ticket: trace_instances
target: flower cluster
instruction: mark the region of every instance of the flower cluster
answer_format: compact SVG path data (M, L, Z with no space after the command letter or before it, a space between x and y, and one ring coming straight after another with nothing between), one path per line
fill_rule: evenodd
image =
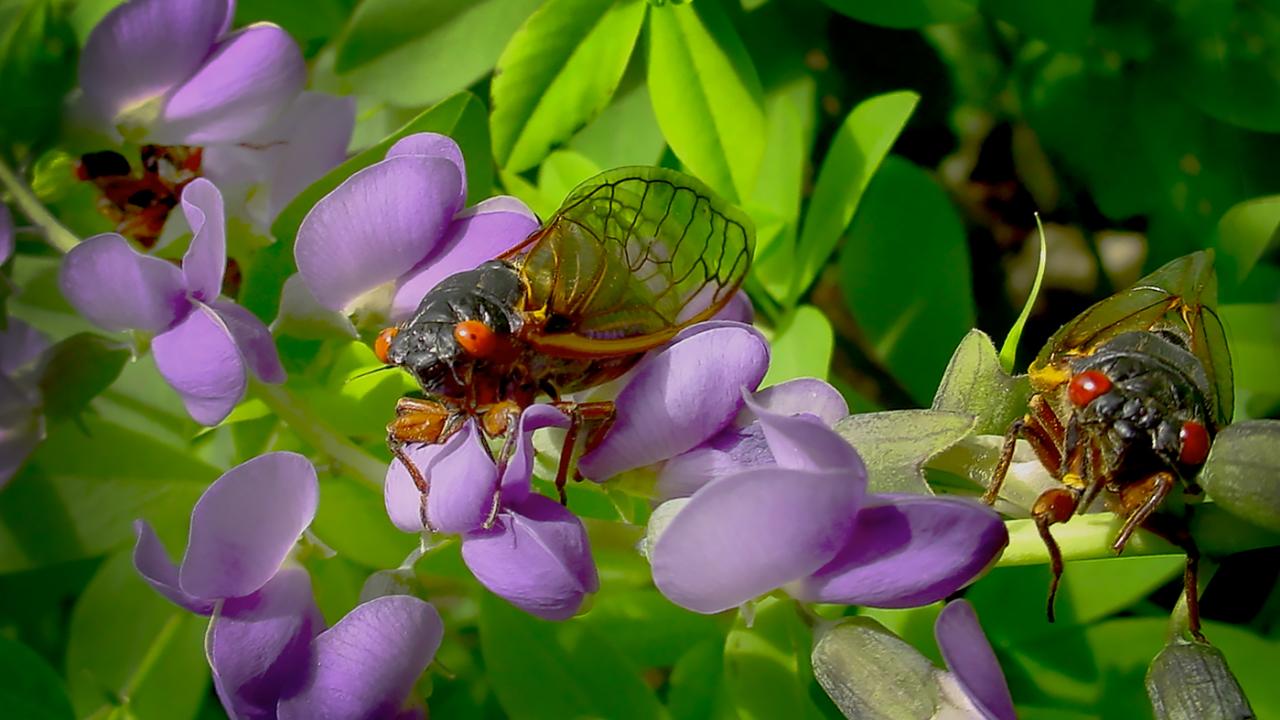
M245 394L249 372L268 384L281 382L285 378L272 337L263 323L248 311L220 295L226 264L226 226L221 193L209 180L197 179L184 189L181 205L193 236L180 266L137 252L120 234L108 233L89 238L69 251L61 267L59 281L63 294L80 313L96 325L110 331L134 330L155 335L150 344L159 372L180 395L189 414L201 424L214 425L224 419Z
M330 310L351 313L362 297L393 282L390 309L380 308L373 313L398 321L412 313L428 290L452 274L473 268L519 243L538 227L537 218L519 199L499 195L466 209L466 170L461 150L451 138L431 132L403 137L388 150L385 159L355 173L314 205L299 228L294 252L301 279L317 301Z
M433 658L444 633L439 615L430 604L408 595L385 595L364 601L328 629L313 597L309 575L289 557L316 513L319 491L315 470L307 459L294 453L276 452L260 456L229 470L208 488L193 509L188 542L181 564L173 564L152 528L141 520L136 525L135 568L160 593L182 608L210 617L206 651L220 700L232 718L422 718L423 708L408 702L414 683Z
M233 0L131 0L110 11L92 30L80 57L81 116L86 123L127 141L163 146L192 146L204 148L196 169L246 205L248 218L265 225L297 193L343 159L354 124L354 100L305 91L306 67L297 43L279 26L260 22L232 32Z

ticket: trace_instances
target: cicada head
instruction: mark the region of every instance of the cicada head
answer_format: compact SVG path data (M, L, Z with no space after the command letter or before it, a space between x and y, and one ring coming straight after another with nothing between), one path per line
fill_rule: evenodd
M515 270L505 262L495 261L447 278L426 294L412 317L400 325L383 330L375 344L375 352L385 364L402 367L410 373L428 395L455 398L464 398L479 366L499 368L510 355L514 336L522 322L518 308L521 297L521 286Z

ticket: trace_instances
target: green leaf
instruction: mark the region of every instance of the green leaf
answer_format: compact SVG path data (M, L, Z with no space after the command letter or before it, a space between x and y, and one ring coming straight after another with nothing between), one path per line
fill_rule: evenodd
M563 197L555 198L544 193L535 185L518 174L504 170L500 170L499 175L505 192L518 198L531 208L539 218L545 219L551 217L558 208Z
M973 15L977 8L977 0L896 0L892 2L883 2L879 0L822 0L831 8L845 15L871 24L894 28L915 28L933 24L959 21Z
M589 158L600 167L617 167L631 165L656 165L666 143L655 117L648 89L641 77L628 88L626 79L612 102L591 122L570 140L568 148Z
M1229 344L1231 355L1231 369L1234 374L1234 387L1247 392L1280 396L1280 373L1276 373L1276 351L1280 343L1280 306L1275 303L1260 304L1242 304L1224 305L1219 308L1219 314L1229 332Z
M821 311L810 305L799 306L771 338L771 355L768 371L760 386L766 387L800 377L827 378L834 345L833 331L829 320Z
M932 397L948 360L947 348L959 341L974 323L975 313L969 267L969 253L964 228L945 192L922 170L904 159L888 157L866 191L852 224L839 260L841 285L847 303L876 358L896 376L922 405ZM911 253L904 254L899 242L910 237Z
M0 98L6 98L0 105L0 138L9 146L35 146L53 138L60 126L63 96L75 85L77 50L78 46L66 14L65 4L47 0L35 0L27 2L7 2L0 6Z
M1265 528L1280 532L1280 420L1253 420L1235 423L1220 431L1214 439L1209 457L1201 471L1198 480L1212 499L1221 507L1236 515Z
M21 643L0 635L0 704L7 716L27 720L70 720L75 717L61 678L39 655Z
M73 559L96 556L132 542L132 522L143 515L157 522L162 537L173 537L185 531L187 517L197 497L218 474L217 469L148 436L86 415L82 427L68 422L53 429L16 479L4 490L4 502L0 504L0 572L10 572Z
M735 720L739 718L724 683L723 641L716 642L706 641L692 647L674 664L669 680L668 706L674 720Z
M1043 227L1038 212L1035 216L1038 231L1039 251L1036 274L1027 298L1019 315L1011 328L1000 350L999 358L1003 369L1007 372L1012 372L1016 358L1018 346L1025 326L1040 292L1047 262L1047 243Z
M323 542L344 557L369 568L377 569L397 567L418 544L416 536L402 533L389 523L382 495L345 477L324 478L320 484L320 503L312 529Z
M1280 28L1280 8L1262 3L1197 3L1175 9L1178 23L1167 31L1168 54L1162 62L1179 82L1175 87L1185 100L1213 118L1254 131L1272 133L1280 131L1280 98L1272 90L1280 73L1280 49L1263 38L1271 38Z
M271 22L281 26L300 44L305 56L312 57L333 37L342 29L350 4L347 0L323 0L300 3L271 0L238 0L235 6L235 26L240 27L256 22Z
M1040 39L1060 50L1073 52L1082 50L1089 38L1094 7L1094 0L1067 0L1051 3L1028 3L1015 0L983 0L984 11L994 18L1006 22L1032 37Z
M584 622L572 621L556 624L534 618L486 592L480 602L480 644L487 675L506 714L516 720L548 718L554 720L582 717L616 718L622 720L633 718L667 718L667 712L640 678L639 670L613 646L609 639Z
M852 415L837 423L834 429L858 451L867 468L870 492L933 494L925 480L923 469L927 462L972 433L977 419L969 414L931 410L903 410Z
M796 267L788 304L793 304L816 278L848 226L873 175L893 144L919 100L915 92L899 91L869 98L854 108L842 123L824 159L815 185L796 250Z
M79 717L114 708L126 709L128 716L142 720L181 720L195 716L208 689L209 675L203 649L205 619L174 606L143 581L133 567L130 551L123 551L109 558L89 585L73 610L66 660L67 677L73 703Z
M45 367L39 382L46 417L53 422L75 417L84 411L89 402L114 382L131 356L130 351L118 342L93 333L79 333L61 341L50 349Z
M554 152L546 158L539 170L539 190L543 196L549 200L561 201L568 196L571 191L583 182L601 172L601 167L585 156L573 151L563 150Z
M740 37L721 7L713 0L694 4L653 8L649 23L648 83L655 115L672 150L685 166L733 203L749 196L754 187L764 149L764 120L762 92L757 72Z
M727 638L724 651L726 687L742 720L763 720L777 718L821 718L822 713L809 696L808 686L814 681L809 658L812 645L812 634L800 619L792 600L769 597L756 603L751 627L740 615Z
M334 70L347 78L363 97L403 107L421 107L467 88L490 72L507 42L519 26L540 4L535 0L439 0L427 8L414 0L367 0L359 5L337 46Z
M291 249L299 224L313 205L354 173L383 159L388 149L398 140L408 135L423 132L435 132L452 137L462 149L467 168L468 197L473 202L487 195L493 185L486 111L482 102L471 93L462 92L436 104L378 143L346 161L316 181L290 202L275 220L271 229L275 238Z
M1225 276L1224 285L1231 287L1244 281L1258 262L1268 250L1280 244L1280 194L1241 202L1229 209L1219 221L1216 246L1219 250L1217 267L1220 277Z
M722 644L725 630L717 618L688 611L673 604L653 588L618 588L616 583L604 585L593 601L593 610L581 619L603 636L608 637L615 648L639 667L648 668L670 667L683 657L692 645L707 642Z
M940 382L931 407L935 410L964 413L977 417L977 424L973 431L978 434L1004 434L1011 422L1025 412L1030 386L1027 376L1010 376L1002 367L990 337L975 328L967 334L956 348Z
M500 57L491 86L490 122L495 160L510 171L521 172L537 165L553 147L560 145L607 106L624 74L648 6L641 0L551 0L540 7L513 36Z

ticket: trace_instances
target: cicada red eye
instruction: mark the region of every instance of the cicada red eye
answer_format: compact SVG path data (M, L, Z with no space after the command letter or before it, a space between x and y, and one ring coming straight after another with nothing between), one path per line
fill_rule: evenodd
M384 364L390 364L389 357L389 353L391 342L395 338L399 331L398 327L392 326L383 329L376 338L373 349L378 360Z
M473 357L484 358L492 355L497 351L499 344L499 339L490 327L481 321L475 320L466 320L456 324L454 330L454 338L466 352Z
M1071 379L1068 389L1068 396L1073 405L1080 407L1085 407L1095 399L1109 391L1113 385L1110 380L1103 372L1096 370L1087 370L1076 375Z
M1204 463L1209 453L1210 445L1208 433L1204 425L1194 421L1188 421L1183 424L1179 434L1181 442L1181 449L1179 455L1179 463L1195 466Z

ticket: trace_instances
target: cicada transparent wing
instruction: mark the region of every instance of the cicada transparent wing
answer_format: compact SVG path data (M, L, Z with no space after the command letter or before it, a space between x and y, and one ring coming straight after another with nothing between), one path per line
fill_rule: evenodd
M549 354L573 357L605 357L645 351L671 338L684 326L710 318L728 302L744 280L754 251L754 229L749 219L696 179L672 170L650 167L624 167L602 173L576 188L545 227L503 257L519 268L527 291L523 310L529 320L525 339L536 348Z
M1053 335L1032 364L1030 370L1032 380L1041 390L1068 379L1061 369L1065 367L1060 361L1075 356L1090 354L1100 345L1125 332L1172 330L1188 340L1189 347L1203 366L1210 385L1207 389L1219 428L1230 422L1234 403L1231 361L1223 327L1216 313L1217 287L1212 251L1202 251L1176 259L1136 282L1133 287L1101 301L1088 309Z

